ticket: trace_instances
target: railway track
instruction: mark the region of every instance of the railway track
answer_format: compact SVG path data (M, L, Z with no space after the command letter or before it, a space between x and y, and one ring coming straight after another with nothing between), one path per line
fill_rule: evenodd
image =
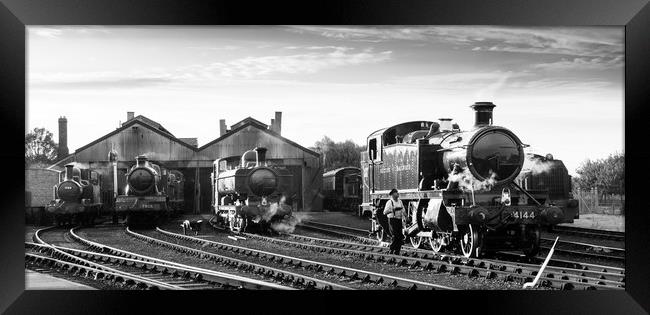
M577 265L573 268L585 269L583 267L588 265L595 266L600 266L605 269L621 269L616 265L620 265L624 262L625 256L625 250L622 248L618 248L586 243L570 241L559 240L554 252L563 254L570 257L578 257L583 258L594 259L610 264L606 265L600 265L578 262L568 261L555 258L551 260L550 264L558 267L563 266L569 267L572 265ZM361 236L360 235L370 232L365 230L338 225L309 221L303 221L300 226L313 230L328 234L337 234L356 241L366 244L376 245L379 241ZM549 251L555 239L542 238L540 242L541 249ZM540 262L544 259L539 257L535 259ZM500 255L503 256L513 257L513 255Z
M400 277L332 264L314 261L251 248L213 241L171 232L157 228L158 232L169 237L194 243L202 247L209 246L222 250L260 258L280 264L326 274L335 275L348 279L348 281L360 281L363 283L369 283L405 289L433 289L452 290L456 288L410 279Z
M614 267L591 264L579 263L553 259L554 265L547 266L542 279L569 280L568 282L560 281L569 286L588 288L624 288L625 278L624 269ZM409 247L403 247L403 255L398 257L420 257L430 261L439 261L456 267L465 265L468 274L475 272L470 269L480 267L484 270L503 270L519 275L535 276L539 269L540 265L523 262L525 256L514 253L499 252L500 258L509 258L508 260L470 259L461 256L442 254L436 254L431 251L416 249ZM292 234L287 237L304 242L308 242L345 249L359 250L389 256L387 248L378 245L378 241L352 234L313 226L309 221L307 227L317 231L346 237L354 240L356 242L349 242L337 240L323 239L301 235ZM333 226L339 230L343 230L348 227L317 223L322 226ZM510 275L506 273L501 273L502 278L509 279ZM358 232L363 230L349 228L350 231ZM520 260L514 263L515 258ZM541 259L537 262L542 264Z
M287 271L226 256L169 242L142 234L134 232L127 228L127 234L142 241L200 258L208 260L245 272L261 275L282 283L291 285L297 288L304 289L333 290L338 289L346 290L351 288L345 286Z
M78 270L81 265L94 269L92 274L96 280L113 280L125 288L150 289L173 289L177 290L198 289L277 289L284 290L292 288L276 284L225 273L190 266L137 254L120 250L81 238L75 233L74 228L67 232L50 229L44 231L54 230L57 234L64 234L75 242L87 246L88 250L49 244L42 237L44 230L35 231L34 238L35 243L26 243L26 248L39 252L39 254L27 253L29 261L34 263L45 262L51 264L46 257L48 256L58 260L55 265L64 262L75 264L66 268Z
M625 249L598 245L580 242L559 240L555 248L555 252L571 256L581 257L609 261L616 263L623 263L625 259ZM549 251L555 239L541 238L540 243L540 247L547 251Z
M618 241L624 241L625 237L625 233L623 232L603 230L584 228L574 227L570 226L556 225L550 230L559 234L572 235L580 236L590 238L604 239Z

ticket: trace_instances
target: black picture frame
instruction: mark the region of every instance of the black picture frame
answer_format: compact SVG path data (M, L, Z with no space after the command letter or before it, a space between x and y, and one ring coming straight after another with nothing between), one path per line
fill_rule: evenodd
M182 312L194 312L197 307L206 307L208 311L228 311L270 313L325 313L338 309L368 312L385 311L390 307L397 307L394 312L436 312L440 309L505 314L641 314L650 310L650 234L648 230L650 203L645 198L643 190L649 176L650 149L647 144L650 95L650 7L647 0L524 0L366 1L350 0L261 2L196 0L192 1L166 0L129 1L67 0L3 0L0 9L0 126L5 129L0 157L4 178L0 182L4 206L0 210L0 240L2 244L0 258L0 310L10 314L39 313L101 313L136 312L135 308L162 313L174 312L172 306L182 307ZM274 292L204 292L200 293L160 292L86 291L24 291L24 219L19 165L23 163L20 134L25 129L26 81L25 25L175 25L248 24L359 24L364 25L389 24L564 26L625 25L625 124L626 200L625 208L626 252L626 291L557 292L523 291L405 292L302 292L294 295ZM581 141L566 134L566 141Z

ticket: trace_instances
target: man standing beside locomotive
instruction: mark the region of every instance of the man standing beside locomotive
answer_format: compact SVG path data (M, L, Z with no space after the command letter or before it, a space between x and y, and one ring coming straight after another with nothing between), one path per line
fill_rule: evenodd
M389 194L391 198L386 203L383 212L388 218L390 231L392 235L392 241L389 253L392 254L399 255L404 239L403 231L402 220L404 216L404 206L401 200L398 198L399 196L397 189L392 189Z

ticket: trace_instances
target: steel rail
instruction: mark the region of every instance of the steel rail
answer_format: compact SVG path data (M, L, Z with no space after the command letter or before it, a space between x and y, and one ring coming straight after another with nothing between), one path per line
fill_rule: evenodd
M121 277L129 279L137 283L142 283L148 286L155 286L164 289L171 289L182 290L183 288L173 285L139 276L134 274L121 271L113 268L71 255L49 244L45 243L38 244L36 243L25 243L26 248L35 249L42 253L46 253L53 258L61 261L65 261L77 265L82 265L87 268L91 268L103 272L107 272L113 274L119 274ZM42 241L43 240L39 237L37 238Z
M515 276L522 283L531 279L521 277L536 276L540 266L519 266L499 261L475 259L469 259L464 257L441 254L436 254L431 251L425 251L417 249L410 249L402 256L387 254L385 248L378 246L371 246L334 240L328 240L291 234L289 237L336 246L341 250L359 251L374 255L382 256L382 261L393 259L401 259L403 264L408 265L409 261L404 262L404 259L419 259L419 265L434 264L436 269L447 266L452 268L452 272L464 272L471 276L478 272L482 275L493 277L500 276L511 282ZM553 281L561 284L554 287L569 288L581 287L587 289L601 288L610 289L624 289L624 282L604 279L602 274L597 278L587 276L582 274L568 273L549 268L543 274L546 281ZM261 237L253 234L246 234L252 237ZM290 246L292 241L286 241ZM309 244L299 243L309 247ZM495 273L488 276L487 273Z
M127 234L135 238L149 243L154 244L204 259L208 259L226 266L236 268L243 271L250 272L262 275L280 282L290 284L295 287L305 289L320 289L324 290L341 289L350 289L340 285L279 269L253 263L246 261L212 253L184 246L161 240L145 235L134 232L127 228Z
M353 280L362 279L369 282L374 281L384 282L389 279L393 285L400 285L404 287L413 289L422 288L452 290L456 288L420 281L414 280L352 268L326 263L309 260L256 249L228 244L184 235L171 232L158 228L158 232L171 237L209 246L215 247L221 250L226 250L258 257L265 257L270 260L280 263L283 263L312 270L319 270L324 272L335 273L342 276L349 275Z
M263 289L281 289L285 290L289 288L271 283L201 268L165 261L163 263L144 261L140 259L129 258L113 255L58 246L58 248L79 257L92 259L114 264L126 265L148 271L152 271L154 276L163 276L191 280L187 283L179 284L179 286L184 286L189 285L195 289L201 285L209 287L213 287L217 284L223 288ZM178 279L171 279L176 281Z
M624 286L624 269L616 267L569 261L554 258L550 261L554 264L547 267L548 273L551 277L559 276L566 277L567 273L578 276L577 281L597 281L608 280L613 282L608 284ZM334 240L320 239L302 235L291 234L290 237L295 238L309 239L314 241L342 246L358 246L362 244L367 248L372 247L376 251L386 251L384 247L378 245L379 241L343 232L335 231L313 226L306 225L307 228L330 234L342 235L359 241L361 244ZM446 258L466 260L466 257L441 253L408 247L403 247L403 251L411 255L417 253L434 257L441 259L450 259ZM481 259L481 261L489 261L493 263L510 264L515 264L531 268L531 270L538 270L539 265L522 263L523 262L504 261L485 259ZM507 252L498 252L497 255L504 256L515 257L520 259L525 256ZM314 225L332 226L344 230L348 227L317 222ZM572 266L570 267L561 267L557 265ZM351 227L350 230L358 230ZM364 245L369 243L374 245ZM313 222L307 223L312 224Z
M127 251L91 241L81 237L72 229L70 232L71 237L77 241L88 246L92 250L108 253L107 256L146 263L162 268L169 267L175 269L180 269L186 278L191 271L195 273L195 278L199 277L212 282L220 283L226 287L230 286L241 287L247 289L270 289L293 290L292 288L242 276L200 268L148 256ZM76 249L70 249L77 251Z
M38 266L61 273L67 273L77 277L89 278L95 281L105 281L117 286L133 287L137 289L147 289L154 290L161 289L155 285L151 285L147 283L131 277L125 276L119 273L114 273L109 271L90 268L84 264L79 264L50 257L31 253L25 253L25 263L26 267L31 266Z
M551 231L556 233L563 234L580 236L592 238L609 239L607 240L623 241L625 238L625 234L624 232L604 230L585 228L570 226L560 225L555 225Z

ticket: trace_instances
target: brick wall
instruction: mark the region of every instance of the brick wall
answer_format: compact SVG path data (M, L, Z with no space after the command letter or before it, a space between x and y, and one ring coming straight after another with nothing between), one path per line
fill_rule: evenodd
M60 172L46 169L33 168L25 170L25 190L26 194L25 203L25 207L42 207L50 203L53 197L53 186L57 184L59 180L59 173Z

